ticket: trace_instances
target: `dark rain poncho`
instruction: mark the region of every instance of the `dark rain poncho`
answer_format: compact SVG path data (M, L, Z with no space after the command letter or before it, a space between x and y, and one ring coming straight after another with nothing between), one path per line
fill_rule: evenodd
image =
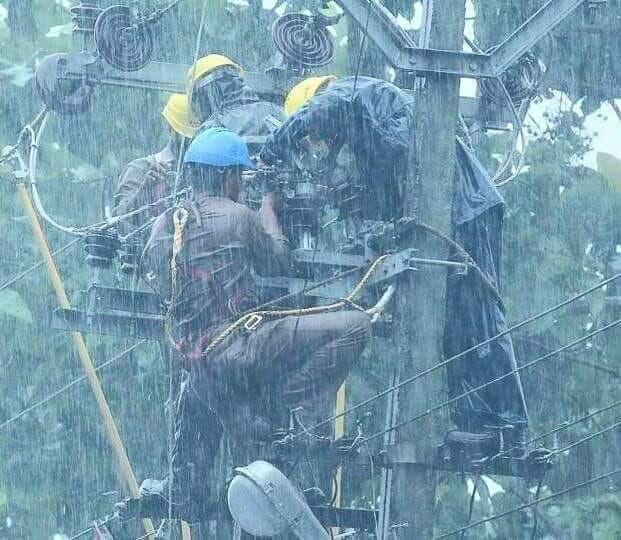
M357 173L364 188L364 218L391 220L403 215L401 184L407 173L409 149L415 145L411 138L414 98L386 81L364 77L340 79L328 86L285 122L267 143L262 153L263 160L271 164L279 160L291 162L293 154L303 138L309 135L316 139L328 140L335 149L346 143L355 157ZM489 175L467 147L458 141L456 153L455 187L452 216L453 238L466 249L489 279L498 287L502 237L503 201L491 181ZM444 356L450 357L506 329L505 314L476 273L472 271L463 276L450 272L447 281L446 318L444 342ZM481 431L485 426L511 424L526 425L527 414L519 375L513 375L500 382L473 394L457 403L453 417L459 429L466 431ZM510 336L505 336L487 346L479 349L448 366L449 393L454 397L515 369L516 362Z
M385 81L366 77L350 77L333 82L285 122L266 145L261 155L264 161L272 163L278 160L289 161L303 138L309 135L316 139L329 140L335 152L345 144L356 159L356 168L364 187L363 194L365 198L363 205L366 219L392 219L396 208L401 215L402 207L398 180L406 175L408 150L410 146L409 135L413 100L395 86Z
M282 107L266 101L260 100L256 93L247 86L243 78L238 74L228 69L225 76L218 78L202 88L198 87L195 91L197 95L193 101L203 103L203 109L199 106L198 114L202 121L201 130L211 127L224 127L243 137L256 137L267 136L273 132L281 125L285 118Z

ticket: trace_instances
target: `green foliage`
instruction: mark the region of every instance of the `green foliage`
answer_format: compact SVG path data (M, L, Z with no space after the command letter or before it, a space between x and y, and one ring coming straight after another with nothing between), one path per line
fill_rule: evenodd
M510 319L517 321L559 301L609 275L608 263L621 237L621 193L616 182L580 165L580 159L591 145L578 114L566 112L552 118L527 148L527 169L502 192L507 201L503 289ZM122 495L94 400L85 381L48 403L0 430L0 539L46 538L83 529L93 517L105 514ZM99 88L91 111L80 117L53 117L40 147L39 188L52 215L65 224L86 224L100 219L102 192L113 183L123 163L156 150L166 137L158 114L165 96L142 91ZM0 364L0 424L82 374L68 335L50 329L50 311L57 305L42 268L0 293L0 321L4 338ZM12 5L31 6L21 28L10 28L6 0L0 2L0 147L13 142L21 126L41 109L31 81L37 64L46 54L72 49L68 26L70 2L66 0L16 0ZM143 347L101 372L102 383L138 478L166 473L167 430L164 405L168 390L167 371L155 346ZM619 398L621 337L611 334L523 376L535 434ZM215 50L231 55L249 70L265 68L273 50L268 30L275 15L255 0L246 3L211 0L200 54ZM618 482L576 493L541 507L540 530L550 538L611 539L621 535L621 503L617 494L601 494L605 487L618 490ZM611 318L602 292L525 330L516 345L522 363ZM0 165L0 227L3 233L0 269L0 285L40 259L15 193L10 168ZM618 441L606 436L561 459L547 479L543 495L619 465ZM160 60L191 63L203 0L185 0L175 14L159 23L156 55ZM386 387L396 358L381 342L375 340L350 380L349 403L357 402ZM541 2L494 2L477 2L480 21L476 30L483 44L495 43ZM498 485L482 480L474 509L474 520L515 507L530 497L517 482L496 478ZM467 518L468 491L462 480L451 474L438 489L438 532L461 526ZM595 85L587 77L600 64L592 58L611 54L603 40L587 49L577 39L561 66L576 67L571 84L582 91ZM526 511L476 529L469 538L528 538L533 512ZM83 263L81 250L76 246L57 259L68 290L72 293L87 286L92 276ZM350 60L358 55L345 20L336 28L337 60L329 69L345 75ZM608 425L619 417L614 411L541 443L561 446ZM362 507L371 505L371 481L366 472L357 475L347 471L347 499ZM89 346L98 365L131 344L120 339L88 336ZM505 148L501 137L486 140L479 151L489 162ZM366 421L370 432L383 428L383 400ZM50 244L57 249L69 239L49 230ZM163 2L141 1L140 5L151 9ZM377 66L363 65L362 72L372 72ZM287 9L307 7L299 2L288 5ZM107 277L111 284L119 284L117 276ZM609 2L610 9L619 10L618 2Z
M10 289L6 289L0 292L0 313L16 318L24 322L29 323L33 323L33 316L27 304L21 295L17 291Z

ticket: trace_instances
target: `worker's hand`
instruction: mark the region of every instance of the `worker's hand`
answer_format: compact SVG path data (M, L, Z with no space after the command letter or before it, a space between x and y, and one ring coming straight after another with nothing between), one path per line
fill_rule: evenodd
M158 163L146 173L145 178L147 182L157 184L165 184L170 185L174 179L175 172L170 170L171 169Z
M274 213L278 215L282 205L282 197L280 193L274 192L268 192L263 195L262 202L262 208L271 209Z

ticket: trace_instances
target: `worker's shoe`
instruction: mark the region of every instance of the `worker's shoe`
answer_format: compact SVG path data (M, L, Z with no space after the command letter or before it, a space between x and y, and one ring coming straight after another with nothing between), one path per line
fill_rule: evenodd
M116 510L121 521L125 521L136 518L145 518L164 519L169 516L168 491L168 483L166 479L162 480L147 479L140 485L140 496L137 498L128 498L116 504Z
M195 522L206 521L216 509L216 505L202 497L197 496L193 497L187 491L175 490L173 485L172 501L169 505L169 493L168 480L145 479L140 487L140 496L136 498L128 498L116 504L116 510L121 521L137 518L167 519L170 515L173 519L179 519L189 522Z

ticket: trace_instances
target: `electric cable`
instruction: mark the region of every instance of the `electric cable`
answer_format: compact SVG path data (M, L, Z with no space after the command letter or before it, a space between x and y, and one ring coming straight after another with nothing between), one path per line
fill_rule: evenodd
M493 336L455 355L393 385L356 404L353 405L341 413L331 416L309 428L312 431L361 408L433 372L446 366L480 348L492 343L518 329L523 327L567 306L599 289L608 285L621 277L621 273L615 275L602 281L595 285L537 314L527 318L513 325Z
M514 129L515 133L511 141L511 149L492 177L492 183L497 187L501 187L509 183L519 176L523 167L525 156L526 140L524 132L524 118L527 113L530 102L530 95L536 88L531 89L527 94L520 94L521 101L520 106L520 111L517 110L513 98L507 88L501 77L494 78L502 92L515 123ZM499 180L512 163L516 152L516 145L518 136L521 139L523 150L520 155L520 160L517 165L515 173L512 173L507 179ZM464 36L464 40L471 48L475 52L481 54L485 52L466 36ZM484 84L481 89L485 91L486 87Z
M558 455L587 442L601 435L621 427L621 420L596 432L582 438L564 447L554 451L552 455ZM512 513L527 507L532 507L536 508L539 503L547 499L547 498L539 499L539 494L543 484L544 476L542 475L539 479L534 501L508 512ZM437 538L444 538L459 533L463 534L470 528L486 522L507 515L503 513L486 519L479 522L468 525ZM538 523L537 512L534 512L535 518L531 539L536 537ZM548 498L561 494L560 492Z
M481 473L477 472L475 479L473 483L473 488L472 493L469 500L469 505L468 514L465 526L469 525L472 519L474 504L480 479ZM463 530L460 536L460 540L464 540L465 536L466 530Z
M371 2L374 0L367 0L367 9L365 25L361 39L360 43L354 79L354 83L352 89L352 93L351 97L353 98L357 85L363 52L366 41L367 34L370 20L371 6Z
M15 422L27 414L45 405L64 393L79 383L87 379L87 375L82 375L62 387L45 398L31 405L25 409L1 423L0 424L0 430L1 430ZM147 342L145 340L141 340L110 359L95 367L95 371L98 372L128 355L130 353L139 346Z
M126 213L114 216L102 221L83 226L69 226L61 224L47 212L39 194L36 173L40 140L47 123L49 110L43 109L32 121L23 128L19 135L17 144L10 149L0 162L13 158L17 159L22 170L26 171L36 209L44 220L50 225L63 233L78 236L83 236L94 230L105 230L114 226L120 222L147 211L155 207L174 199L178 195L172 194L143 205ZM18 148L26 132L29 134L30 140L28 158L28 166ZM36 132L32 127L38 124ZM188 190L180 190L181 195ZM126 238L132 237L131 232Z
M575 484L555 493L538 499L492 516L479 520L468 525L436 536L434 540L439 540L459 534L464 531L518 512L528 508L534 507L543 502L549 501L581 488L606 479L621 473L621 467L604 474L593 477L581 483Z
M592 332L574 340L559 348L524 364L521 366L483 384L477 386L461 394L436 405L408 419L402 421L387 429L376 433L363 440L365 442L372 440L381 436L390 431L396 430L409 424L421 419L474 393L479 391L544 361L560 354L566 350L585 342L598 335L621 325L621 318L620 318Z
M379 526L376 506L377 504L377 500L375 484L375 465L373 456L367 442L365 445L369 459L370 477L372 497L372 505L371 509L373 512L375 535L376 539L380 539Z
M28 166L26 167L19 152L17 156L23 168L27 169L28 177L34 204L39 214L49 225L62 232L67 234L81 236L85 232L79 228L72 226L66 226L61 224L49 215L45 209L41 201L38 190L36 178L36 170L38 157L39 143L47 123L49 111L46 110L42 116L35 132L30 123L24 127L24 131L30 133L30 139L28 159Z
M41 259L41 260L30 267L22 271L15 275L6 282L0 285L0 292L10 287L30 273L37 269L41 267L45 264L45 260ZM62 253L80 241L80 238L75 238L69 242L51 253L52 257L58 255Z
M189 86L188 93L188 102L190 109L192 106L192 102L194 90L195 82L194 80L196 71L196 66L200 52L201 45L204 32L204 28L206 20L207 6L207 0L203 0L200 23L197 33L193 64L190 79L193 83ZM181 175L181 171L187 139L184 137L181 142L176 166L174 187L173 191L176 201L178 201L179 184Z
M523 445L527 447L545 438L563 431L588 420L593 417L613 409L621 405L621 399L610 404L595 410L572 421L567 421L547 431L532 438ZM518 449L518 446L513 446L496 454L487 459L489 463L498 458L509 454L514 450Z
M208 1L203 0L200 21L196 37L196 42L192 67L191 79L192 83L188 91L188 102L190 109L192 106L192 100L194 89L194 79L205 27ZM168 518L172 520L173 496L173 481L174 473L172 459L172 454L174 443L174 417L169 413L168 433ZM180 200L180 182L183 159L186 147L187 140L184 136L179 146L175 174L175 180L172 194L174 198L174 203L173 208L179 206ZM170 354L168 369L169 373L169 398L172 404L174 385L174 370L172 354ZM168 309L165 318L165 329L169 326L170 309ZM147 250L148 244L143 250L139 264L140 265L143 257ZM173 278L171 291L174 291L176 278ZM171 306L174 299L171 297ZM177 257L173 254L173 260Z
M618 421L596 432L592 433L587 436L569 444L553 452L556 455L564 453L593 439L601 435L609 432L621 427L621 421Z

